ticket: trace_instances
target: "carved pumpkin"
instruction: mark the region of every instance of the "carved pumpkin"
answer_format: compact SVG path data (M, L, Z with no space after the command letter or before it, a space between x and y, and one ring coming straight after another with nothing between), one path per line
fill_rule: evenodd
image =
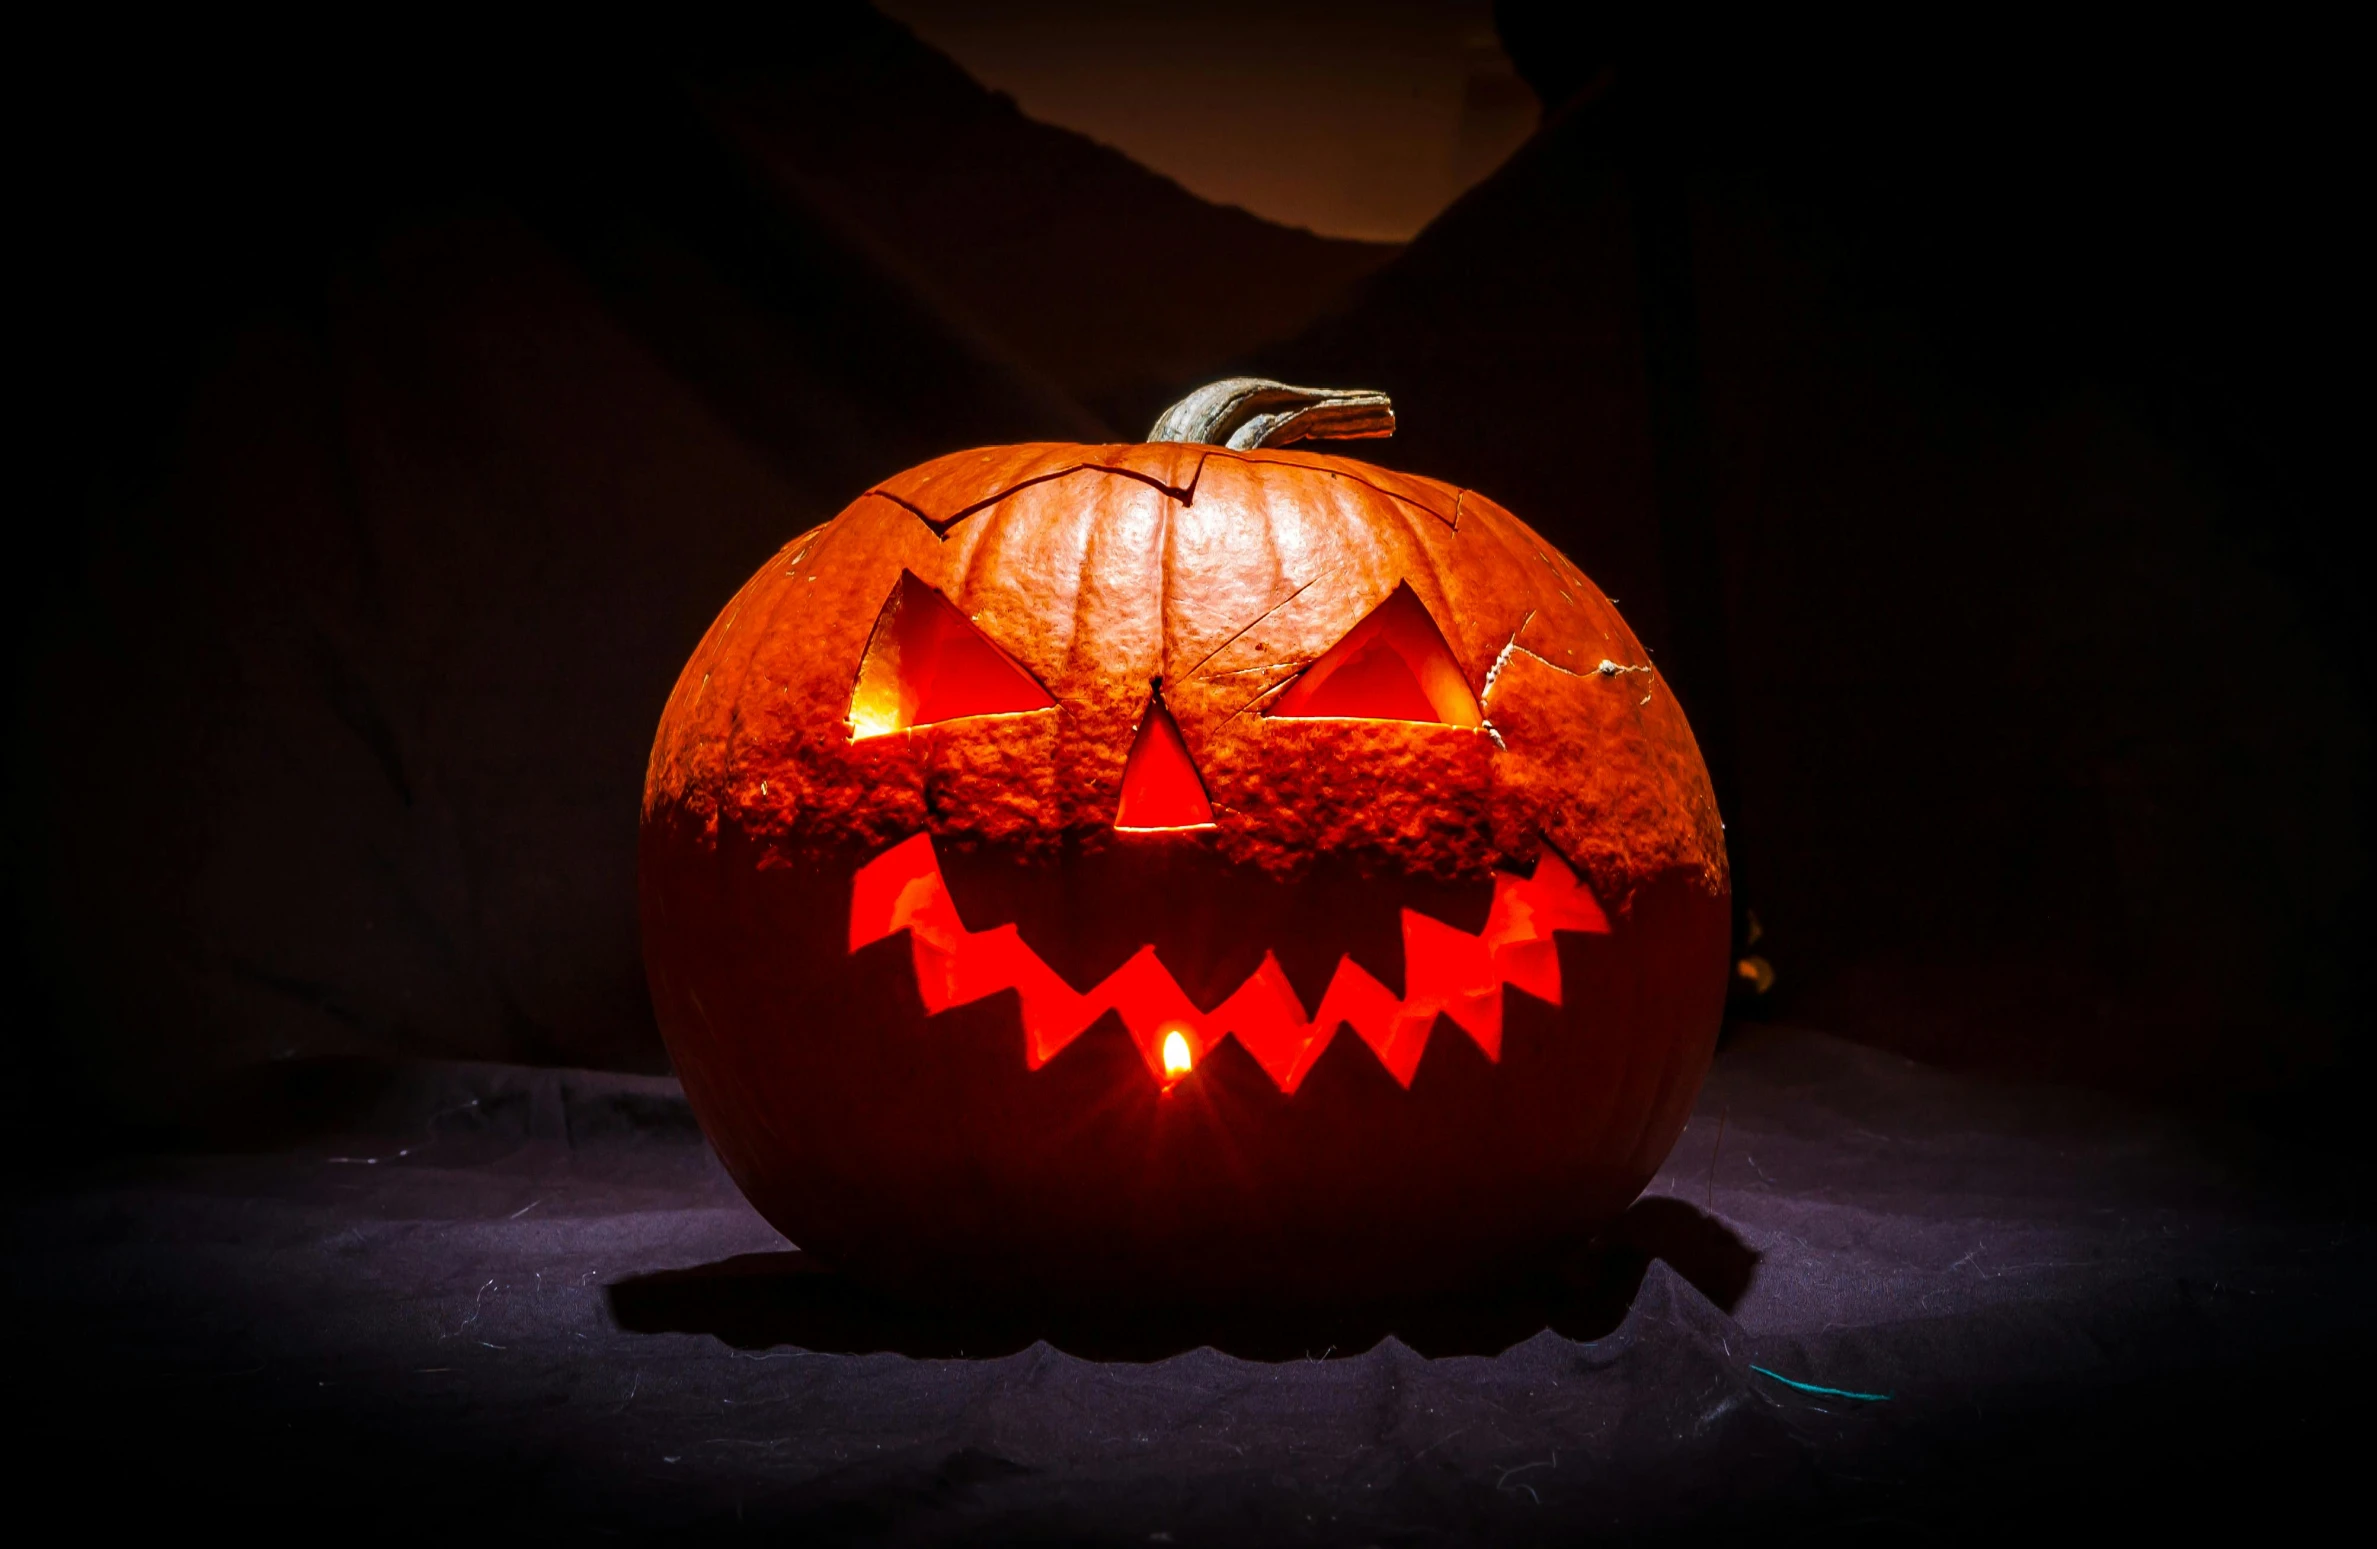
M1294 1297L1407 1294L1508 1270L1587 1235L1631 1201L1671 1148L1709 1063L1726 986L1727 878L1718 814L1684 715L1602 593L1521 521L1472 491L1278 443L1391 429L1384 399L1237 381L1213 386L1169 413L1145 445L1020 445L949 455L889 479L770 560L714 622L671 695L651 757L643 815L642 894L648 970L667 1043L701 1123L743 1191L794 1242L860 1275L910 1288L1168 1299L1235 1292Z

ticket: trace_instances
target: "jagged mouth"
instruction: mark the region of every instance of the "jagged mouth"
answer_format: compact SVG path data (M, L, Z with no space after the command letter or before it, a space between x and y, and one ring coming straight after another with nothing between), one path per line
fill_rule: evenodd
M1259 965L1209 1010L1199 1009L1151 943L1143 946L1087 990L1079 989L1027 942L1014 921L976 932L965 925L929 835L919 834L861 866L853 881L849 947L852 952L907 931L919 992L928 1016L1011 989L1019 999L1028 1067L1038 1069L1109 1012L1117 1014L1155 1079L1167 1086L1188 1075L1223 1039L1235 1039L1285 1093L1293 1093L1341 1027L1350 1027L1401 1085L1408 1089L1440 1014L1468 1033L1489 1060L1500 1060L1504 988L1514 988L1557 1007L1562 1000L1555 932L1608 933L1609 923L1597 900L1558 855L1546 846L1531 877L1496 871L1484 930L1474 934L1409 907L1400 909L1404 984L1400 995L1348 955L1339 956L1315 1014L1309 1015L1275 953L1266 950Z

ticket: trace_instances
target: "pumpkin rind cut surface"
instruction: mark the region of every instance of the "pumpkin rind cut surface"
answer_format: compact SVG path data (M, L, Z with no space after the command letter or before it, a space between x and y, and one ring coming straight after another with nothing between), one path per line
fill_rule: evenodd
M1622 1210L1666 1156L1707 1068L1724 994L1728 913L1721 827L1685 717L1631 633L1584 575L1511 514L1474 493L1327 454L1173 444L1000 447L939 459L887 481L771 559L712 624L668 701L646 779L641 876L648 968L663 1029L698 1116L746 1194L795 1242L866 1277L1058 1293L1376 1295L1466 1281L1568 1244Z

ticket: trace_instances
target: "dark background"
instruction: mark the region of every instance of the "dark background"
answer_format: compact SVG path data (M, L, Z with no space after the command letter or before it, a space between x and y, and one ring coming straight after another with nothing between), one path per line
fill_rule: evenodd
M2119 26L2016 13L1862 27L1504 2L1471 80L1540 97L1541 129L1404 244L1327 238L1217 203L1007 99L866 5L534 27L418 16L26 31L12 89L17 482L6 577L11 1008L0 1198L19 1500L119 1527L221 1518L253 1539L645 1531L890 1542L1576 1542L1579 1538L1992 1541L2052 1524L2134 1538L2303 1532L2348 1513L2368 1439L2366 1148L2372 636L2362 604L2365 74L2345 42L2265 11ZM1362 454L1483 489L1550 535L1617 599L1683 698L1719 781L1741 896L1781 977L1739 1011L1686 1133L1642 1201L1552 1277L1437 1306L1201 1308L1196 1321L901 1302L849 1285L772 1232L734 1192L665 1071L638 963L633 877L638 789L662 698L705 624L767 554L889 472L969 444L1136 436L1185 389L1240 369L1394 393L1402 431ZM1065 48L1139 50L1222 117L1300 71L1316 113L1380 97L1379 61L1453 29L1424 4L1109 8ZM1008 54L1084 12L1074 0L1010 0ZM1243 123L1179 177L1213 188L1248 144Z
M1504 4L1502 43L1544 106L1541 132L1404 247L1324 238L1206 202L1079 134L1039 124L866 6L801 6L770 22L590 23L530 34L406 21L335 37L261 28L59 34L29 59L19 125L20 488L8 585L16 1138L47 1142L166 1122L256 1063L351 1054L664 1069L636 958L632 849L644 753L669 682L713 612L768 552L887 473L945 450L1001 440L1135 438L1171 397L1233 369L1393 392L1403 431L1365 455L1483 489L1551 536L1612 594L1678 686L1719 776L1740 883L1781 981L1747 1016L1824 1028L1930 1060L2323 1126L2365 1076L2371 645L2354 564L2365 320L2355 79L2338 41L2262 19L2090 29L2017 14L1921 34L1683 15L1655 30L1612 13Z

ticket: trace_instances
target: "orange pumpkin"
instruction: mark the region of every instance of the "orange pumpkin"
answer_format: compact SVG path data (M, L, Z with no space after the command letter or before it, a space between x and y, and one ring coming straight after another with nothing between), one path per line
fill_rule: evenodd
M744 1193L788 1238L859 1275L908 1288L1169 1299L1241 1292L1300 1298L1408 1294L1504 1272L1584 1237L1628 1205L1672 1147L1710 1061L1726 986L1727 876L1719 819L1685 716L1610 603L1573 565L1511 514L1476 493L1280 442L1391 429L1385 400L1238 380L1203 390L1136 446L1028 445L955 453L889 479L770 559L710 627L667 703L647 773L640 866L646 957L660 1023L696 1114Z

